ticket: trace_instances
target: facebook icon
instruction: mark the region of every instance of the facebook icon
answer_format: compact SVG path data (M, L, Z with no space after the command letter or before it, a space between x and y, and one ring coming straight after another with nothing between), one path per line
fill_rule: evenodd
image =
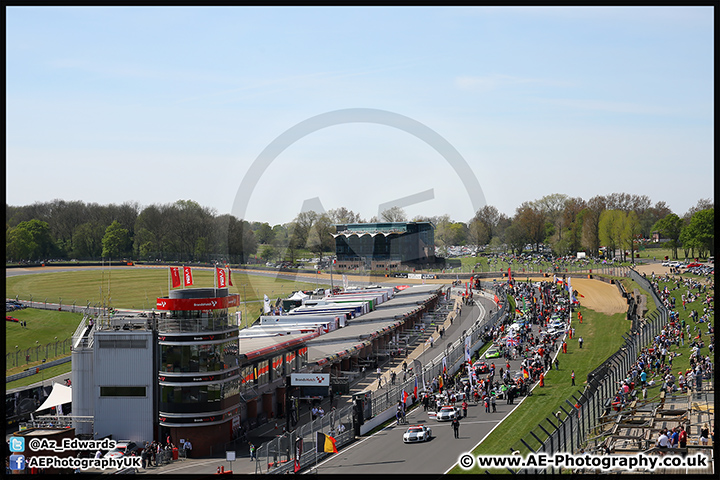
M23 455L11 455L10 458L10 466L11 470L25 470L25 456Z

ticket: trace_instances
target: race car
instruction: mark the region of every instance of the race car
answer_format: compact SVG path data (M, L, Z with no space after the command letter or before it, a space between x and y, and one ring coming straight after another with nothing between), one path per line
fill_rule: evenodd
M486 362L479 360L473 364L473 369L476 373L480 374L487 373L490 371L490 367L488 366Z
M460 408L455 406L446 405L441 407L435 414L435 419L438 421L450 421L457 417L460 418L461 414Z
M499 348L495 346L491 346L485 353L485 358L489 359L492 358L497 358L501 357L501 353Z
M403 443L412 443L428 441L432 438L432 433L430 428L424 425L413 425L415 426L410 426L403 436Z

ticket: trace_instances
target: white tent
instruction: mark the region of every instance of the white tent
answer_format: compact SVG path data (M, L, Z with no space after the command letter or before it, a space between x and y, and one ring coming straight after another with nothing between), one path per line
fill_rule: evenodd
M35 411L41 411L67 403L71 403L72 399L72 388L58 383L54 383L53 388L50 394L41 406Z
M304 305L305 300L311 297L301 291L297 291L288 299L293 300L300 300Z
M290 298L290 299L295 300L300 300L309 298L309 295L308 295L301 291L296 291Z

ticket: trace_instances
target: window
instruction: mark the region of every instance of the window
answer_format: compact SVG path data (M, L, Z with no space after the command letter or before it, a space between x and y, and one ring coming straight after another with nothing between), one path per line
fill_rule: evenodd
M99 345L99 348L138 348L142 349L146 348L146 339L138 339L134 340L126 339L102 339L98 341Z
M100 386L100 397L146 397L146 386Z

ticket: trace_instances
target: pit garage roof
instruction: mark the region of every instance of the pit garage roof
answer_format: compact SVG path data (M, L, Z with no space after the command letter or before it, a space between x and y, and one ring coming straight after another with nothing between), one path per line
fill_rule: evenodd
M433 284L431 285L419 285L408 288L399 292L391 299L378 306L374 311L349 321L346 326L315 338L305 343L308 348L308 363L322 365L350 355L364 346L369 345L373 338L391 331L402 324L405 318L421 310L423 305L444 289L445 285Z
M246 360L253 360L257 358L264 357L276 353L281 353L287 349L299 346L305 343L309 340L318 336L318 332L310 334L299 334L281 335L266 337L239 338L239 343L240 357Z

